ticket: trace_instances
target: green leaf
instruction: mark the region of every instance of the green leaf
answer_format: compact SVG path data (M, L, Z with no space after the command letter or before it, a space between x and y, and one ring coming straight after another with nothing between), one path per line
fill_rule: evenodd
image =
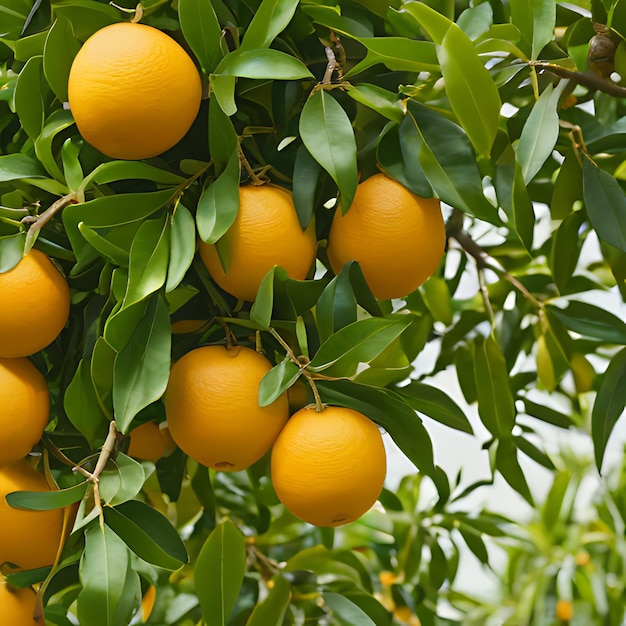
M271 580L273 585L264 600L256 605L245 626L282 626L285 615L291 599L291 586L287 579L277 573Z
M326 605L330 608L333 619L336 623L345 626L353 626L358 623L361 626L376 626L375 622L358 606L342 595L332 592L324 592L323 597Z
M135 554L147 562L162 568L170 570L177 569L187 562L188 558L185 546L176 530L164 515L149 505L136 500L131 500L114 508L106 506L104 510L106 524L114 531Z
M29 14L32 7L32 3L26 0L3 0L0 6L0 16L2 20L2 31L0 31L0 36L5 37L10 40L17 40L20 36Z
M26 235L25 233L19 233L19 234L7 237L0 238L0 274L8 271L17 265L23 257Z
M339 103L324 90L317 90L309 97L302 110L299 123L299 129L302 140L308 151L314 158L330 175L338 186L341 196L341 210L345 213L349 208L355 195L358 182L357 153L355 136L349 117Z
M57 150L54 149L53 144L57 135L75 123L70 112L65 110L55 110L48 118L45 123L41 133L35 141L35 152L37 157L52 177L61 182L64 182L64 177L62 172L56 159Z
M211 92L217 101L220 107L227 116L234 115L237 111L237 106L235 100L235 89L237 81L237 77L211 74L209 78Z
M268 48L272 42L287 26L291 20L299 4L298 0L263 0L255 12L252 20L246 30L240 49L244 50Z
M301 145L297 151L294 164L293 177L293 200L301 227L304 229L309 225L314 214L320 183L322 176L322 169L319 164L308 151L304 145Z
M495 462L495 466L507 483L525 499L530 505L534 507L533 497L530 491L526 478L517 458L517 449L512 439L500 439L497 443Z
M565 498L569 491L572 484L572 474L568 471L560 471L555 476L547 496L541 507L541 516L544 524L548 530L552 530L560 519L566 519L569 512L567 506L564 512L563 507L566 502Z
M193 261L196 245L196 231L194 218L188 209L179 202L170 219L170 248L165 289L168 293L174 290L182 281Z
M585 204L590 221L599 238L625 253L626 251L626 198L621 187L614 177L602 170L589 159L584 157L583 164L583 190Z
M626 344L626 323L612 313L588 303L571 299L565 309L548 304L546 308L552 314L562 321L568 329L587 337L598 339L608 343L619 344Z
M211 73L217 66L224 55L221 44L222 37L221 28L213 6L211 2L199 0L178 0L178 12L181 29L186 41L207 74Z
M94 448L97 441L103 442L108 426L108 420L100 404L90 373L90 365L88 361L81 360L70 383L67 388L63 397L63 406L69 420L79 432L83 434Z
M160 398L165 391L169 377L170 363L171 328L168 310L164 298L156 294L149 299L147 308L139 324L130 341L125 345L116 358L114 370L113 401L116 421L121 432L126 432L133 418L139 411Z
M553 40L556 17L556 4L550 0L512 0L510 4L511 18L513 24L517 26L523 37L526 47L530 52L532 60L536 60L544 47Z
M266 273L261 282L257 291L257 295L250 311L250 320L261 328L266 329L270 328L272 312L274 305L274 294L275 278L278 272L279 276L286 278L288 274L281 268L275 266Z
M270 370L263 378L259 386L258 399L259 406L263 407L269 405L286 392L301 375L300 367L292 362L288 354L284 359Z
M211 533L201 549L196 565L194 577L196 588L196 593L200 601L204 619L207 626L225 626L238 598L246 570L246 547L245 540L241 532L229 519L217 525Z
M20 72L16 82L14 97L15 108L23 128L31 139L35 140L43 130L46 106L46 101L49 91L43 77L43 56L38 55L29 59Z
M626 348L622 348L612 359L603 377L593 406L591 418L592 428L592 437L594 443L596 466L601 469L607 443L617 421L623 415L626 404Z
M319 372L333 368L338 373L344 376L353 374L360 363L368 363L381 353L385 348L398 338L410 324L412 320L410 316L399 315L394 317L386 318L368 318L356 321L338 330L324 342L309 364L309 370Z
M45 178L46 172L38 161L28 155L19 153L14 153L0 156L0 183L26 178Z
M21 509L42 511L55 509L64 507L77 502L81 500L85 494L89 483L86 481L68 488L44 492L15 491L6 495L6 501L11 507Z
M97 523L91 523L85 531L85 548L81 557L79 570L82 587L77 598L77 616L81 626L117 626L121 623L116 615L118 606L125 592L126 576L120 574L126 572L129 560L129 552L122 540L107 525L101 526Z
M169 261L170 241L169 221L161 219L150 219L142 223L136 233L130 250L128 280L127 287L122 306L125 308L145 299L163 286L166 282Z
M258 79L293 80L298 79L313 78L313 76L305 65L298 59L278 50L269 49L238 49L225 56L214 71L217 76L225 76Z
M236 218L239 208L239 191L240 167L238 155L235 150L231 156L223 172L203 191L198 203L196 218L198 233L202 240L210 244L217 242L231 226Z
M581 164L573 150L563 151L565 158L561 165L554 183L552 197L550 203L550 212L552 219L564 219L572 212L576 202L582 202L583 196L582 173Z
M121 452L116 455L115 464L106 468L100 476L99 484L100 486L100 495L103 502L110 506L121 504L136 497L140 492L146 480L147 475L142 464Z
M397 394L389 390L344 380L316 381L317 386L324 402L354 409L366 415L384 429L410 461L421 471L432 476L435 472L432 444L428 433L416 412Z
M398 389L399 393L411 408L447 426L473 435L473 430L467 417L458 405L442 389L413 380L409 384Z
M59 16L54 22L48 33L45 44L43 58L43 70L48 83L60 102L66 102L68 98L68 82L71 65L81 46L80 42L74 37L71 23L64 17Z
M399 124L403 120L404 116L400 101L395 94L374 84L364 83L357 85L350 85L347 90L348 95L353 99L358 102L377 112L384 117Z
M76 137L72 137L65 140L62 147L61 152L64 176L66 182L70 190L75 191L79 188L83 180L83 173L81 164L79 160L79 155L82 145L82 140Z
M124 180L145 180L164 185L179 185L186 180L178 175L168 171L140 161L109 161L100 164L87 175L80 186L80 191L83 192L91 187L93 183L101 185Z
M362 14L358 15L354 11L344 10L342 15L342 8L340 5L328 6L308 4L301 4L302 11L318 23L341 35L346 35L351 38L366 37L371 37L373 34L373 27Z
M447 95L452 109L476 150L481 156L488 158L497 133L500 110L502 105L496 85L477 54L473 44L467 35L457 26L452 24L444 37L438 53Z
M93 248L103 257L116 265L127 267L129 262L129 252L122 248L112 241L110 237L104 236L97 231L90 228L81 222L78 226L78 230L83 237L89 244Z
M481 420L492 435L505 439L511 437L516 415L514 401L510 386L509 376L505 360L500 347L492 336L485 339L479 339L475 341L474 358L474 371L478 402L478 409Z
M585 219L584 211L574 211L564 219L553 236L549 259L549 263L555 283L560 293L565 293L568 284L576 268L582 247L583 242L579 234L580 229Z
M119 11L109 4L94 3L89 0L58 0L54 2L54 15L64 17L71 23L74 35L79 41L84 41L98 30L110 24L118 22L120 18Z
M318 300L316 307L316 317L320 341L325 342L337 331L357 321L357 301L351 284L350 275L351 266L346 264L325 288Z
M560 81L555 89L550 83L542 93L534 105L523 127L517 148L517 159L521 167L524 181L528 184L537 174L547 159L551 156L559 134L559 118L557 110L559 99L568 81Z
M237 132L230 118L223 111L215 99L211 99L209 103L209 117L208 121L209 127L209 151L213 161L216 175L221 174L227 167L232 159L234 153L238 153L239 143Z

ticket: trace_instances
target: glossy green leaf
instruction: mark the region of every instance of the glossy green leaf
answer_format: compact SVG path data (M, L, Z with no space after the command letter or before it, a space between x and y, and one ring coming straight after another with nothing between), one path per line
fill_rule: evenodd
M35 152L37 157L41 163L53 178L54 177L57 181L64 182L64 177L56 158L56 152L53 147L53 144L58 135L63 131L74 124L74 120L69 111L61 110L55 110L47 119L41 133L35 142Z
M166 303L160 295L156 294L149 299L147 308L131 340L125 345L116 358L114 371L113 402L116 421L121 432L126 432L134 416L142 409L162 396L166 388L169 376L170 364L171 326Z
M239 208L239 189L240 166L237 152L233 152L224 171L203 192L198 202L198 207L196 215L196 220L199 236L207 243L215 243L225 234L236 218Z
M0 32L0 36L7 37L12 40L18 39L25 24L31 8L31 3L25 0L3 0L0 12L2 16L2 29Z
M178 0L178 12L181 29L186 41L207 74L213 71L223 57L221 28L212 3L199 0Z
M0 274L10 270L18 264L24 255L24 247L26 235L20 233L20 234L12 236L0 238Z
M167 220L159 219L150 219L143 222L137 231L130 250L128 281L126 292L122 306L124 308L132 305L146 298L165 285L168 270L170 247L170 228Z
M525 397L523 401L526 413L540 420L561 428L570 428L574 423L572 416L559 412L552 408L533 401Z
M108 161L98 165L85 177L79 190L84 191L88 189L95 183L100 185L118 181L137 179L151 181L163 185L177 185L184 182L184 178L176 174L150 164L138 161Z
M552 305L547 305L548 311L559 319L569 329L582 335L615 344L626 344L626 324L623 320L606 310L585 302L570 299L566 308L562 309Z
M346 35L353 38L364 37L371 37L373 33L372 25L365 19L358 19L362 14L357 16L354 12L347 10L342 11L342 8L338 5L333 6L316 4L302 4L302 10L317 23L326 27L341 35Z
M250 313L250 320L261 328L266 329L270 328L273 308L274 306L274 295L275 277L277 272L283 273L285 271L275 266L265 274L259 286L256 299L251 308Z
M354 409L364 414L374 421L388 433L400 449L415 466L419 470L431 476L435 471L432 444L428 433L416 412L397 394L389 390L344 380L316 382L324 402Z
M287 356L269 371L263 378L259 386L258 399L259 405L263 407L269 405L286 392L301 375L301 369Z
M318 193L323 171L318 162L313 158L304 145L298 148L295 159L293 174L293 200L301 227L305 228L310 224L318 198Z
M565 158L559 170L554 184L552 196L550 203L550 213L553 219L564 219L573 211L577 202L582 203L583 196L582 173L581 164L574 152L571 150L565 152Z
M211 94L216 100L223 112L228 116L234 115L237 111L237 106L235 100L235 89L238 79L234 76L230 76L211 74L209 78Z
M596 465L601 469L608 441L618 419L623 415L626 405L626 348L622 348L612 359L603 377L593 406L591 419Z
M473 435L473 430L467 417L457 404L445 391L433 386L413 380L407 385L400 388L398 392L411 408L447 426Z
M358 606L341 594L332 592L327 592L322 595L326 605L330 608L332 617L336 623L345 626L352 626L356 624L364 626L376 626L375 622Z
M511 0L511 20L518 28L533 60L537 59L542 49L553 39L556 17L556 4L550 0Z
M515 408L506 365L501 349L494 338L490 336L486 339L479 339L475 342L474 355L474 372L478 401L478 409L481 420L492 435L504 438L509 438L515 423Z
M513 439L500 439L497 444L495 460L495 467L510 486L516 491L532 506L534 506L534 500L525 475L519 464L516 447Z
M222 174L232 160L233 154L238 152L239 146L239 141L237 133L229 116L225 114L215 99L211 99L209 105L209 116L208 120L209 128L209 150L214 166L216 175Z
M230 53L224 57L215 70L216 75L223 76L259 79L293 80L313 77L307 67L298 59L278 50L266 48L268 49L240 49Z
M105 521L134 553L144 560L163 569L176 570L188 561L186 549L178 533L165 516L154 508L142 502L135 500L131 500L114 508L110 507L105 507Z
M240 592L246 569L246 547L244 537L239 529L229 519L216 526L204 544L198 557L194 575L196 590L202 609L204 620L208 626L225 626L233 610Z
M407 316L397 316L392 318L368 318L356 321L340 329L327 339L322 345L311 361L309 367L311 371L320 372L331 368L340 375L352 375L360 363L368 363L381 353L386 347L401 335L411 322L411 318Z
M45 82L43 74L43 56L38 55L29 59L20 72L16 82L14 97L15 108L20 120L21 125L32 140L36 139L43 129L46 107L46 99L49 91Z
M110 506L118 505L126 502L136 497L140 492L147 478L147 473L141 463L120 452L116 456L115 465L109 465L102 473L99 480L100 490L100 495L103 502Z
M61 102L66 102L68 98L68 82L70 70L73 60L81 46L80 42L74 37L71 23L65 17L57 17L49 31L45 44L43 58L43 68L46 79L52 90Z
M108 25L119 21L120 17L119 11L112 6L107 4L95 3L85 0L59 0L54 3L54 11L55 15L65 17L72 25L74 35L79 41L84 41L96 31Z
M583 158L583 188L585 204L590 221L599 238L625 253L626 251L626 198L623 190L615 178L591 162L588 158Z
M83 180L83 173L81 164L79 160L79 156L82 145L82 140L75 137L66 139L61 150L64 178L69 189L73 191L77 191Z
M400 102L395 94L376 85L368 83L361 83L357 85L351 85L347 90L348 95L356 101L373 110L390 120L399 124L404 117Z
M50 510L64 507L79 501L84 497L88 487L88 483L86 481L73 486L63 489L41 492L18 491L7 494L5 499L9 506L20 509L33 510Z
M551 155L557 140L559 132L559 120L557 109L559 99L567 82L562 80L555 89L549 84L534 105L524 125L517 147L517 159L521 166L524 181L528 183L535 177L545 162Z
M125 591L126 578L125 574L129 560L128 549L121 539L107 526L100 526L96 521L85 529L85 548L80 561L80 579L82 586L77 598L77 616L81 626L118 626L126 616L118 616L117 611Z
M278 574L271 579L273 585L263 601L256 605L245 626L281 626L292 596L291 589L291 585L285 577Z
M326 341L337 331L344 327L357 321L357 302L350 279L350 266L346 265L340 271L328 284L320 296L316 306L317 326L321 342Z
M240 49L245 50L268 48L272 42L287 26L291 20L299 3L298 0L263 0L256 11L252 20L246 30Z
M196 231L194 218L188 209L179 203L170 219L169 258L167 272L167 278L165 288L166 292L171 292L180 284L193 261L196 247Z
M579 232L585 218L584 211L575 211L568 215L562 222L553 236L549 262L556 285L560 293L564 293L571 278L576 268L582 247L582 241Z
M357 157L356 141L350 119L339 103L324 90L317 90L308 99L302 110L299 123L299 129L302 140L308 151L321 166L327 171L338 186L341 196L341 210L345 213L349 208L355 195L358 182Z
M37 160L25 154L17 153L0 156L0 182L6 182L26 178L42 178L46 176L46 172Z

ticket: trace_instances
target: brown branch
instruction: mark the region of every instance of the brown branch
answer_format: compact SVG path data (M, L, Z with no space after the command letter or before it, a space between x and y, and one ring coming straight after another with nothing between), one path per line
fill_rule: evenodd
M529 61L528 65L535 68L549 72L559 77L571 80L592 90L598 90L618 98L626 98L626 89L599 75L589 72L583 73L567 69L558 65L539 61Z

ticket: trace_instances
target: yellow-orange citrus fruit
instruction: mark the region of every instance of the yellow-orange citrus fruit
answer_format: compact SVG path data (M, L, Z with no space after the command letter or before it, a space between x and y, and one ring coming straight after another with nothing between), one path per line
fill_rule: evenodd
M348 211L342 216L341 206L335 212L328 239L328 256L333 272L338 273L344 264L350 261L358 261L373 294L379 299L399 298L406 296L426 281L435 271L444 253L445 241L445 227L439 201L434 198L420 198L395 180L383 174L376 174L358 185L354 200Z
M130 439L127 454L132 457L142 460L148 460L155 463L164 455L166 451L173 443L168 428L160 428L159 424L153 420L142 424L131 430L129 434Z
M32 588L29 587L25 588L9 587L5 578L0 578L0 623L12 626L37 626L38 622L35 621L33 616L35 611L36 595Z
M48 421L49 413L49 391L44 377L28 359L23 357L10 359L0 357L0 468L26 456L39 440Z
M571 602L562 599L557 601L556 606L555 612L557 619L567 622L571 620L573 616L573 608Z
M122 159L143 159L161 154L179 142L190 128L199 110L202 94L200 76L191 58L176 41L156 28L141 24L124 22L110 25L99 30L86 41L74 59L69 76L68 91L70 108L79 131L86 141L107 156Z
M63 509L43 511L22 510L10 507L6 500L6 495L16 491L30 491L45 492L51 490L43 475L33 468L23 459L0 469L0 539L0 564L6 562L14 564L20 569L32 569L51 565L54 561L59 546L62 540L63 520Z
M314 224L310 224L304 232L300 226L290 192L280 187L271 185L257 186L250 185L239 188L240 205L237 217L232 225L219 242L219 254L215 245L199 242L200 255L210 274L219 286L239 299L253 301L263 277L275 266L283 267L290 277L297 280L304 280L316 256L316 238ZM224 256L226 273L220 258L220 253Z
M16 266L7 272L0 274L0 356L9 358L28 356L44 348L54 341L63 328L69 316L70 300L69 285L47 255L33 248Z
M272 449L271 464L272 481L278 497L288 510L301 519L317 526L332 527L352 522L365 513L374 504L381 492L386 474L386 455L382 437L378 428L372 421L357 411L341 407L327 407L322 412L306 407L294 414L280 433Z
M261 379L272 367L268 359L248 347L205 346L190 351L173 365L165 397L166 415L170 433L178 446L191 457L204 465L217 470L234 471L245 469L262 457L272 444L288 418L288 401L285 393L269 405L261 408L258 403L258 392Z

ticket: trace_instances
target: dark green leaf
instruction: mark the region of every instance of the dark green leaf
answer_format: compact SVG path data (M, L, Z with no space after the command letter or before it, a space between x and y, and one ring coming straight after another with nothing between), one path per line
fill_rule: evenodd
M218 525L209 536L201 550L197 561L194 575L196 590L202 609L204 620L208 626L224 626L227 622L237 601L243 581L246 569L246 549L245 540L239 529L229 519Z
M145 312L134 334L118 355L115 362L113 393L113 405L115 409L115 415L119 430L125 432L136 414L142 409L162 396L166 388L169 376L170 364L171 329L167 306L163 298L158 294L151 297Z
M577 264L582 246L582 241L579 234L580 228L585 219L585 215L583 211L574 211L564 219L554 235L552 239L552 245L550 253L549 262L554 280L559 292L564 293L568 283L573 274Z
M305 146L300 146L296 154L293 173L293 199L300 225L304 229L309 225L313 216L316 203L319 184L321 179L322 169L319 164L311 155L308 151Z
M24 247L26 236L23 232L17 235L0 238L0 274L8 271L17 265L24 255Z
M105 521L135 554L146 561L160 567L171 570L179 569L188 559L186 549L178 533L165 516L150 506L140 501L132 500L113 508L105 507Z
M163 185L177 185L185 181L178 175L168 171L140 161L108 161L98 165L91 173L86 176L79 190L84 191L89 188L93 183L100 184L105 184L117 181L138 179L136 180L148 180Z
M178 0L178 11L181 29L187 42L208 75L213 71L223 57L223 53L221 45L222 35L219 22L211 2L204 2L200 0Z
M592 426L592 436L594 444L596 464L599 469L601 469L607 443L617 421L624 412L626 404L626 347L613 357L604 375L593 406L591 418Z
M523 471L520 466L517 456L517 450L513 439L502 439L497 442L497 446L495 460L495 466L509 485L516 491L532 506L534 506L533 498Z
M45 113L45 101L48 91L47 87L43 78L43 56L35 56L30 58L20 72L16 83L14 96L15 108L20 120L21 125L32 140L36 140L43 128Z
M590 221L599 238L605 241L619 250L626 253L626 198L621 187L615 178L591 162L587 157L583 159L583 188L585 204Z
M566 308L562 309L552 305L547 305L548 311L555 316L570 330L585 336L601 340L608 343L621 344L626 344L626 323L616 316L609 312L596 306L582 301L570 300Z
M356 192L358 180L356 140L350 119L339 103L324 90L317 90L308 99L302 110L299 123L299 128L303 143L314 158L330 175L338 186L341 196L341 209L344 213L348 210Z
M88 486L86 481L68 488L44 492L38 492L18 491L10 493L6 495L6 501L11 507L20 509L33 510L48 510L62 508L81 500L85 494Z
M117 453L114 465L109 465L102 473L99 480L100 490L100 495L103 502L110 506L118 505L126 502L136 497L140 492L147 478L147 473L142 464L128 456L120 452Z
M74 36L71 23L64 17L57 17L49 31L45 44L43 58L43 68L46 79L52 90L61 102L66 102L68 98L67 88L70 70L73 60L82 45Z
M357 321L357 302L352 287L350 277L350 266L346 265L340 270L339 274L332 279L320 296L316 306L316 314L320 341L324 342L332 336L335 332L348 325Z
M325 592L323 596L325 603L330 609L334 621L342 626L353 626L358 623L361 626L376 626L375 622L358 606L342 595L332 592Z

